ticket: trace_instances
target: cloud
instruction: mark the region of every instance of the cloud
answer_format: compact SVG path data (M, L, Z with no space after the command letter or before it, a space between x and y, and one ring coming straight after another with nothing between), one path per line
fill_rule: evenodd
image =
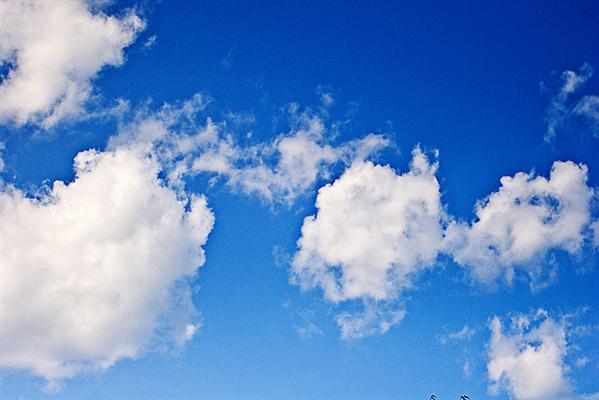
M326 299L334 303L357 300L365 302L366 312L354 315L342 314L336 319L344 337L359 337L374 331L386 331L387 328L373 329L379 320L390 321L383 326L394 325L404 316L400 312L389 318L388 313L373 308L372 304L397 301L403 291L413 286L413 281L420 272L434 265L442 240L441 220L443 215L440 199L439 185L435 176L437 164L431 162L420 149L415 148L409 172L398 174L390 167L362 161L355 162L336 181L321 188L316 199L317 214L304 219L297 251L292 262L292 281L305 289L320 287ZM386 317L380 318L382 312Z
M440 343L445 344L450 341L457 341L470 340L474 335L476 331L472 328L465 324L460 330L454 332L450 332L440 337Z
M65 118L74 118L82 113L84 105L93 93L92 80L105 66L120 66L124 61L123 49L132 43L137 35L144 27L144 22L133 12L126 13L121 17L110 16L100 12L92 12L88 4L82 1L40 1L17 0L1 2L0 7L0 18L2 22L2 39L0 43L0 65L9 65L9 73L0 83L0 123L14 123L17 127L31 122L47 129Z
M505 334L500 318L496 316L490 321L491 338L488 348L488 377L491 383L491 391L495 393L501 390L506 390L515 400L531 400L555 398L570 391L570 383L566 375L567 369L564 359L567 353L566 328L564 322L557 321L549 317L543 310L539 310L534 316L518 315L513 318L510 328Z
M593 233L593 245L598 248L599 248L599 220L595 220L595 221L591 223L591 229Z
M599 125L599 96L593 95L589 95L584 97L575 105L573 112L578 115L585 117L591 124L595 128L594 133L596 137L598 133L599 135L599 130L596 129Z
M396 308L392 305L384 305L366 301L362 312L343 312L336 316L335 320L340 330L340 335L343 340L355 340L377 334L383 334L403 320L406 314L404 309Z
M182 187L184 178L200 174L206 174L224 180L229 188L248 195L255 195L269 203L291 204L300 196L315 185L318 179L328 177L330 167L337 163L348 163L353 160L366 158L389 144L388 140L381 135L371 134L359 139L335 145L327 136L327 131L323 118L309 112L298 112L294 107L290 112L291 122L289 131L278 135L272 141L241 144L236 133L231 131L226 121L216 122L208 117L204 125L197 124L197 114L204 109L208 101L205 96L198 93L190 100L177 104L166 104L157 112L143 111L130 123L122 126L119 134L111 139L110 146L129 146L151 148L158 156L161 163L168 172L168 179L174 185ZM235 128L240 125L235 121L231 121Z
M590 361L586 356L584 356L576 359L574 364L575 364L576 367L583 367L587 365Z
M446 230L444 249L455 261L469 270L477 281L491 286L502 279L509 284L520 271L527 276L533 288L551 283L555 271L546 257L552 252L558 250L577 255L582 249L591 218L590 207L593 191L587 184L587 169L586 165L558 161L553 164L549 179L529 173L520 172L512 177L505 176L500 179L501 188L477 204L475 211L477 219L471 223L451 222Z
M158 179L159 166L153 159L127 148L103 152L91 150L79 153L75 158L75 179L68 184L57 180L47 192L34 198L12 186L4 185L0 192L0 230L2 234L0 261L2 272L2 328L0 346L2 368L25 370L47 379L49 386L80 373L104 370L122 358L135 358L147 351L179 347L192 337L200 326L188 283L205 260L202 248L215 221L204 197L194 196L187 201L181 199Z
M545 143L551 143L557 135L557 133L567 125L579 120L583 123L584 129L588 129L595 137L599 137L599 96L593 95L587 95L577 99L572 99L576 92L580 90L593 75L593 69L589 64L585 64L581 67L579 72L568 70L564 71L561 76L561 84L559 88L551 99L546 113L547 131L544 137Z

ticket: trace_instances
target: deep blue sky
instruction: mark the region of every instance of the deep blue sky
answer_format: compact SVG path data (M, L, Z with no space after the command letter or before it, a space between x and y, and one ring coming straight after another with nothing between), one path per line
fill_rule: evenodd
M599 4L595 2L254 2L167 2L142 4L147 27L127 51L123 67L103 69L94 85L105 99L125 98L137 107L150 98L155 105L187 99L199 91L214 99L202 115L219 120L229 111L254 114L253 138L266 140L286 130L282 109L290 102L317 108L320 90L330 91L336 99L330 110L330 121L351 118L338 139L344 141L373 132L386 133L396 145L377 159L401 171L407 170L412 148L417 144L440 151L438 177L447 211L458 218L472 219L474 203L497 189L500 177L533 170L546 177L554 160L572 160L589 166L589 187L599 187L599 140L586 131L562 132L551 145L542 141L547 128L544 114L565 70L578 71L585 62L599 70ZM556 315L590 308L576 323L592 326L599 324L599 272L595 253L587 252L579 259L559 258L559 279L548 288L532 293L523 281L493 292L466 284L461 268L449 260L440 259L442 266L421 276L415 290L407 292L407 318L387 333L352 342L341 341L334 319L335 307L323 301L319 290L304 293L288 282L288 264L276 262L276 254L293 255L303 218L314 213L315 188L291 205L270 206L255 198L229 191L222 185L209 187L204 179L191 182L194 191L206 194L217 221L205 247L207 259L197 278L193 302L202 313L204 327L179 355L149 354L134 360L122 360L103 373L76 377L58 394L43 393L43 380L20 372L4 373L0 385L5 398L126 399L427 399L433 393L446 400L467 392L471 399L508 399L504 391L493 397L487 392L486 353L489 317L544 308ZM72 180L72 156L91 147L103 149L116 128L115 120L95 119L58 126L53 132L32 134L33 128L0 127L5 147L3 179L25 189L37 186L45 180ZM570 372L577 393L599 392L599 333L576 339L591 362ZM442 342L439 338L466 325L476 330L471 340ZM323 332L307 339L295 331L309 321ZM599 78L593 76L580 93L599 94ZM107 8L108 14L132 5L116 3ZM156 34L155 46L144 50L143 42ZM462 371L465 362L472 363L470 376ZM332 179L343 171L335 169Z

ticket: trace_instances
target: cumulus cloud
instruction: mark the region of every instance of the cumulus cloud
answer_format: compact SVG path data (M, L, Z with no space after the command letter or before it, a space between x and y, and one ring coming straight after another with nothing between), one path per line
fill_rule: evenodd
M444 248L458 263L468 268L477 281L490 285L502 280L511 283L519 270L529 278L532 288L550 283L555 271L547 257L552 251L559 250L572 254L578 254L583 246L591 218L590 207L593 191L587 184L587 169L586 165L558 161L553 164L549 179L529 173L520 172L512 177L508 176L501 177L501 188L476 205L476 221L469 223L451 222L446 230Z
M0 65L8 65L9 73L0 83L0 123L13 123L18 126L28 123L37 124L45 128L51 127L62 119L75 117L83 112L84 105L93 93L92 80L105 66L120 66L124 61L123 49L133 42L138 32L144 28L144 21L132 11L120 17L110 16L100 12L92 12L86 2L78 0L68 1L49 1L15 0L0 2L0 18L2 22L2 39L0 43Z
M537 400L551 398L557 398L561 395L570 391L570 383L567 376L567 367L565 363L565 357L567 353L566 327L563 321L557 321L549 317L545 311L539 310L534 316L518 315L512 318L511 325L505 333L500 317L494 316L490 323L491 338L488 348L488 377L491 383L491 390L494 394L501 390L506 390L515 400Z
M332 165L341 162L348 163L356 159L364 159L390 143L381 135L371 134L359 139L335 145L330 141L323 118L308 112L298 112L296 108L291 109L292 123L289 131L278 135L272 141L241 144L237 135L229 129L226 121L216 122L208 117L204 125L196 124L198 113L204 109L209 100L204 96L198 93L189 100L178 104L166 104L156 112L142 112L130 123L122 126L120 133L111 139L110 146L131 146L148 148L157 154L167 173L169 181L174 185L182 187L184 177L207 173L218 179L223 179L231 189L250 195L256 195L267 202L291 204L295 199L313 186L319 178L326 178Z
M0 214L2 286L2 316L0 350L0 366L9 369L25 370L42 377L52 384L81 373L106 369L120 359L137 357L146 351L179 347L193 336L199 327L198 314L193 305L188 283L205 260L202 248L215 221L204 197L196 196L184 201L158 179L159 168L155 160L127 148L103 152L91 150L79 153L75 159L75 178L71 183L55 182L46 194L32 197L9 185L2 186L0 193Z
M415 148L409 172L398 174L390 167L362 161L355 162L338 180L321 188L316 199L317 214L304 219L297 251L292 262L292 280L304 289L320 287L326 299L334 303L355 300L364 302L366 312L355 314L342 314L336 318L344 337L360 337L366 334L384 331L401 320L403 313L388 307L390 303L396 301L403 291L413 286L413 281L421 271L434 265L442 242L442 222L443 212L440 201L439 185L435 175L437 164L430 161L420 149Z
M547 130L544 138L545 142L550 143L554 140L558 132L567 125L579 118L586 127L595 137L599 137L599 96L593 95L588 95L580 97L576 99L572 98L586 83L593 76L593 68L588 64L584 64L578 72L569 70L564 71L561 76L560 85L551 99L546 114Z

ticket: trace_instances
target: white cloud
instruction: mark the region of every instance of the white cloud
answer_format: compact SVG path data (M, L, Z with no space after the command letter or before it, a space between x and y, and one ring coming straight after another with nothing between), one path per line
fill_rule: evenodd
M512 177L506 176L501 178L501 187L476 206L476 221L470 224L453 222L446 228L445 251L452 255L455 261L469 269L476 280L491 285L502 279L510 284L519 270L529 277L532 288L550 283L555 272L547 258L550 251L561 250L573 254L580 253L590 221L590 202L594 192L587 184L587 166L568 162L554 162L549 179L522 171Z
M359 312L343 312L336 316L335 320L340 330L340 335L343 340L357 340L372 335L385 333L394 326L400 323L406 315L406 311L402 309L393 307L392 305L378 303L365 302L363 311Z
M322 118L307 112L300 113L293 108L291 130L277 136L272 141L241 145L233 132L229 130L226 122L217 123L208 117L204 126L196 125L197 114L206 106L208 99L197 93L191 100L175 105L166 104L156 112L142 112L131 124L123 126L119 134L111 139L110 147L129 146L151 148L158 156L165 169L172 184L182 188L185 175L210 174L223 179L231 189L250 195L255 195L268 202L291 204L298 197L314 186L318 179L327 178L331 165L341 162L349 163L353 160L366 158L389 144L388 140L381 135L371 134L359 139L334 146L327 137L327 131Z
M593 233L593 242L594 246L599 248L599 220L595 220L595 221L591 223L591 229Z
M568 70L563 73L560 87L552 98L546 112L547 132L544 137L545 141L549 143L553 141L560 130L570 126L575 126L576 131L587 131L595 137L599 137L599 96L595 95L587 95L579 97L575 99L573 98L593 75L593 70L590 65L584 64L578 72ZM580 122L583 124L572 125Z
M469 340L472 338L476 331L472 328L465 324L460 330L454 332L450 332L440 337L440 341L443 345L449 341L456 341Z
M599 137L599 96L595 95L589 95L583 97L576 105L573 110L575 114L584 118L588 124L592 132L595 137Z
M79 153L75 159L75 179L71 183L55 182L49 192L39 198L31 198L16 188L4 185L0 193L2 316L0 350L0 367L24 370L45 378L51 384L80 373L106 369L120 359L136 357L147 351L181 346L194 335L198 328L197 313L192 303L188 281L204 263L203 246L215 221L204 197L192 197L187 204L157 178L159 167L152 159L130 150L117 149L105 152L90 150Z
M388 307L385 303L396 301L404 290L413 286L413 281L421 271L432 266L435 262L442 240L441 220L443 215L440 199L439 185L435 176L437 164L432 162L417 148L413 152L410 171L398 175L392 168L361 161L355 162L338 180L321 188L316 199L317 214L305 218L302 228L302 235L298 242L298 250L292 262L292 280L306 289L320 286L326 299L335 303L351 300L359 300ZM401 319L402 313L390 318L381 318L378 314L390 314L379 309L369 309L369 304L365 313L353 315L341 314L337 320L344 337L358 337L375 331L376 321L390 321L383 326L393 325Z
M570 391L570 384L566 375L567 369L564 360L567 353L566 328L563 322L559 322L549 317L542 309L533 316L520 315L513 318L510 329L505 334L501 320L496 316L490 322L491 338L488 349L488 377L491 383L491 391L495 393L501 390L506 390L515 400L537 400L551 398L557 398L561 395Z
M593 74L593 70L590 65L584 63L579 72L568 70L564 71L561 76L561 85L557 92L552 98L546 113L547 131L544 137L545 142L549 143L553 141L558 131L570 115L572 106L568 103L572 94L576 92Z
M16 0L0 2L0 18L2 22L2 39L0 43L0 64L10 64L10 72L0 84L0 123L12 122L18 126L28 123L38 124L47 129L63 119L75 117L83 112L83 106L93 93L91 82L100 70L106 66L119 66L124 62L123 49L133 42L138 32L144 28L144 22L135 14L130 12L119 18L92 11L84 1L41 1Z
M574 363L576 367L583 367L587 365L590 361L587 356L584 356L577 358Z

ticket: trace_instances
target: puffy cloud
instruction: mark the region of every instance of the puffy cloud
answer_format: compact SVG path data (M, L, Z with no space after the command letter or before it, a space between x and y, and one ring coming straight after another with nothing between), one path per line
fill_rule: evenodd
M92 11L85 1L49 1L15 0L0 2L0 18L2 22L2 39L0 43L0 65L8 64L11 69L0 85L0 122L11 122L19 126L30 122L48 128L65 118L73 117L82 113L84 104L92 94L91 81L104 66L119 66L124 62L123 49L133 42L138 32L144 28L144 22L135 14L130 12L119 18Z
M291 204L296 198L314 186L318 179L328 177L330 167L336 163L366 158L389 144L388 140L381 135L371 134L359 139L335 145L327 138L327 131L323 118L307 112L299 113L294 107L291 112L292 121L290 130L277 136L271 141L242 145L233 133L229 130L226 122L216 122L208 117L204 125L196 125L197 114L204 109L209 100L201 94L195 94L192 99L179 104L166 104L156 112L142 112L130 124L122 126L120 133L110 140L110 147L126 146L143 147L152 150L158 157L168 174L169 181L175 186L183 187L183 177L200 174L208 174L225 180L227 186L248 195L255 195L268 202Z
M488 377L491 382L491 391L507 390L512 398L518 400L532 400L552 398L557 398L570 390L570 384L566 375L567 369L564 359L567 353L566 328L564 322L559 322L549 317L543 310L539 310L534 316L519 315L514 317L507 333L504 332L501 320L496 316L490 321L491 338L488 348Z
M437 164L431 163L418 147L413 152L410 171L399 175L390 167L361 161L355 162L338 180L321 188L316 199L317 215L306 217L301 230L302 235L298 242L298 250L292 262L292 280L305 289L320 287L326 299L335 303L351 300L359 300L365 303L365 312L361 314L343 314L336 318L344 337L360 337L370 333L386 331L390 325L397 324L404 314L388 306L397 300L405 289L412 287L414 278L423 270L430 267L435 263L442 241L442 222L443 212L440 201L439 185L435 175Z
M446 228L445 249L460 264L469 268L475 279L486 284L493 284L501 278L511 283L517 271L521 270L528 274L532 286L543 285L550 281L554 272L546 256L552 251L561 250L574 255L581 250L590 221L590 202L594 192L587 184L587 166L569 162L555 162L552 167L549 179L529 173L520 172L512 177L505 176L500 179L501 187L476 206L476 220L470 224L453 222Z
M139 356L145 351L176 347L193 337L199 326L188 283L205 260L202 248L215 221L204 197L195 196L187 201L182 200L158 179L159 168L156 162L140 153L125 149L103 152L91 150L79 153L75 159L75 178L71 183L55 182L47 193L34 198L11 186L3 186L0 192L0 231L2 235L0 262L2 270L2 298L3 304L0 349L0 367L24 370L45 378L51 384L83 372L106 369L120 359Z

